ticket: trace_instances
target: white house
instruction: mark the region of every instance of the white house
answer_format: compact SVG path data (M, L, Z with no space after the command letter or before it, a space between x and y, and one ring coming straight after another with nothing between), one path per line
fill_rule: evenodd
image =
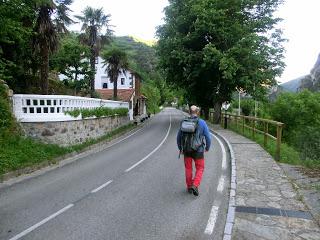
M133 71L128 69L123 72L118 76L117 83L117 87L118 91L117 94L119 100L129 103L129 114L131 120L138 116L144 116L147 114L146 107L146 98L141 93L141 81L139 75ZM104 66L103 59L99 56L96 60L95 88L96 91L100 94L102 98L108 100L112 100L113 94L114 84L110 82L110 78L106 71L106 66ZM66 77L63 75L58 75L61 80ZM83 78L83 76L79 76L79 79Z

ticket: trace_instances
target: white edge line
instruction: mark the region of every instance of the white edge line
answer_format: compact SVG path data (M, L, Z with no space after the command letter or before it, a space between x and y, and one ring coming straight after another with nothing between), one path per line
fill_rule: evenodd
M227 215L227 219L224 232L224 239L226 238L231 239L232 237L232 230L234 225L235 219L235 214L232 214L235 207L235 200L236 196L231 197L230 195L229 202L228 211ZM235 183L236 181L236 160L234 152L231 144L230 143L222 134L215 132L215 133L223 139L226 143L229 149L231 157L231 159L232 165L231 163L232 172L234 172ZM236 189L229 189L231 194L231 190L234 190L235 195L236 193ZM229 222L228 220L229 218ZM229 228L228 226L229 224Z
M222 150L222 169L225 170L227 169L226 152L226 150L223 143L222 142L218 137L211 133L212 136L215 137L219 144Z
M225 182L225 177L223 176L221 176L219 180L219 185L218 183L217 191L221 193L223 191Z
M95 193L99 191L107 186L113 182L113 180L111 180L103 184L97 188L91 191L91 193Z
M161 142L155 149L142 159L133 165L129 168L125 170L125 172L129 172L130 171L143 162L148 158L161 147L166 140L170 132L171 128L171 114L170 116L170 123L169 127L167 131L167 133L163 140Z
M54 218L61 214L69 209L74 206L74 204L70 204L53 214L39 222L27 229L15 236L9 239L10 240L17 240L26 235L37 228Z
M219 207L215 206L213 206L211 210L210 215L206 228L204 232L205 234L210 235L212 234L215 226L218 215Z

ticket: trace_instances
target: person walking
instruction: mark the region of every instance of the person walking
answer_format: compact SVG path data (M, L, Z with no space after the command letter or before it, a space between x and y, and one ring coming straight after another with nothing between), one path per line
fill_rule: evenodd
M199 118L200 109L197 106L193 105L190 108L190 117L182 121L180 128L177 135L177 143L179 151L180 151L179 155L182 153L184 156L185 171L186 183L188 193L192 193L196 196L200 195L199 194L199 188L204 170L204 152L209 151L211 144L211 139L208 127L205 121ZM193 160L195 162L195 166L196 170L194 178L193 176Z

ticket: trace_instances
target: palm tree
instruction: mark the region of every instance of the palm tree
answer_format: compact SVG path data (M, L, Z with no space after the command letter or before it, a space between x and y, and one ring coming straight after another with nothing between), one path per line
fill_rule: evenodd
M58 9L57 14L59 18L60 15L61 19L59 21L60 25L65 29L64 20L70 19L67 15L68 9L62 8L65 10L62 12L59 11L61 4L65 6L73 2L70 0L57 0L58 5L57 6L53 0L42 0L38 2L37 9L37 17L34 31L36 34L34 40L34 45L35 53L39 54L40 66L40 75L41 89L43 94L48 94L49 82L48 78L49 68L49 58L50 54L54 52L58 47L59 42L58 37L58 33L57 28L53 22L52 15L56 9ZM67 20L66 25L69 25Z
M72 4L73 0L55 0L56 4L56 18L54 19L54 23L57 31L58 33L65 34L69 33L68 29L66 28L71 24L77 23L69 17L69 12L72 11L68 6Z
M95 61L98 56L103 44L109 42L112 32L110 29L111 26L109 25L111 14L105 15L103 12L103 8L95 9L90 7L86 7L82 13L82 16L75 16L83 23L81 31L84 31L84 34L80 35L80 40L84 43L90 47L90 61L91 71L90 82L91 94L93 94L95 87L95 81L94 77L95 73ZM107 31L104 36L100 33L103 27L107 27Z
M111 81L114 85L114 92L113 96L114 100L117 100L117 80L120 73L124 73L125 75L125 70L128 68L129 64L127 54L126 52L120 49L116 48L112 48L112 49L102 52L102 57L104 61L104 66L106 66L106 71L110 78L110 83Z

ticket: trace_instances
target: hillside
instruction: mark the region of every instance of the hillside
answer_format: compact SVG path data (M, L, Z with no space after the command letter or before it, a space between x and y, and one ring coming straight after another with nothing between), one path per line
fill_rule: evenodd
M155 49L145 43L141 42L141 40L135 40L137 39L130 36L123 36L119 37L115 37L112 44L126 51L128 54L131 61L131 65L134 69L140 73L145 74L151 74L155 72L156 70L157 59Z
M301 82L307 75L306 75L304 76L303 76L293 80L280 84L280 85L283 89L284 91L289 92L297 92L297 91L300 86Z

